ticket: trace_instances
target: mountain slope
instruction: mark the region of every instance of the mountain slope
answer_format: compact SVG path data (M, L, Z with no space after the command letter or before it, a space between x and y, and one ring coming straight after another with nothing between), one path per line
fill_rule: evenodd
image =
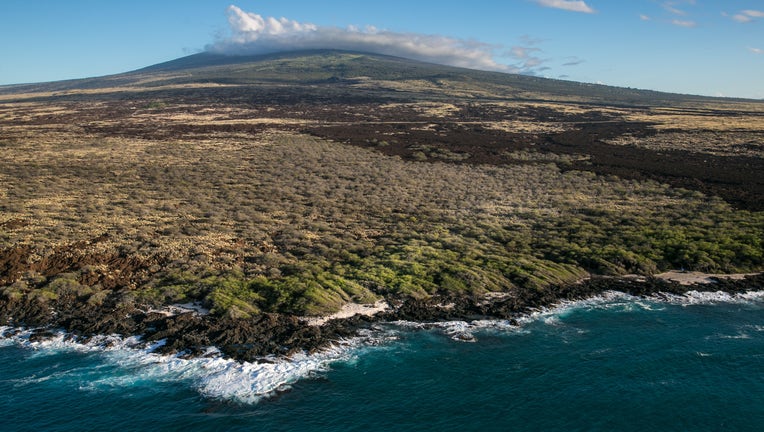
M586 295L575 282L592 275L654 274L672 267L717 272L761 271L764 261L764 129L764 103L662 94L447 67L364 53L316 51L244 58L201 54L125 74L84 80L5 88L0 100L0 324L26 307L28 320L93 331L95 323L70 314L126 308L147 310L165 304L200 302L219 318L265 320L272 314L318 315L333 312L350 302L371 303L384 297L393 302L424 300L423 315L456 297L475 299L478 308L487 297L518 300L511 309L543 305L562 297ZM122 329L97 327L96 332L126 332Z
M200 53L126 73L103 77L45 83L0 87L0 94L27 92L56 92L126 87L151 88L197 84L248 85L300 84L305 85L342 86L365 84L364 90L374 89L374 83L416 83L421 86L408 86L406 90L413 95L425 96L440 92L453 97L492 99L562 100L623 105L667 105L686 102L714 101L715 98L648 91L566 81L514 74L481 71L433 64L383 55L330 50L313 50L253 56L231 56L209 53Z

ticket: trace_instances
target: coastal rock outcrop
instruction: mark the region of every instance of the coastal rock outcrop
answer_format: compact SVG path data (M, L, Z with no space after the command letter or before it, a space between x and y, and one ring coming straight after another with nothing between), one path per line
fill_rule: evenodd
M205 314L192 310L155 310L136 303L126 302L124 296L113 294L98 305L80 300L73 294L51 299L28 297L0 296L0 325L16 327L36 327L32 340L40 340L53 336L52 330L63 329L72 337L86 339L98 335L116 334L126 336L139 335L147 342L161 342L156 351L167 354L176 353L190 357L203 355L214 345L224 356L243 361L261 360L270 356L285 356L302 351L313 352L340 340L357 335L358 331L374 322L403 320L421 322L432 322L497 318L513 320L533 310L555 304L562 300L576 300L599 295L607 291L617 291L637 296L662 294L681 295L691 291L722 291L732 294L759 291L764 287L764 273L737 279L714 278L712 283L685 285L657 278L599 277L568 285L520 289L490 297L439 295L423 298L388 296L387 301L393 308L373 316L357 316L330 320L322 325L308 325L304 318L283 314L265 313L249 318L237 318Z

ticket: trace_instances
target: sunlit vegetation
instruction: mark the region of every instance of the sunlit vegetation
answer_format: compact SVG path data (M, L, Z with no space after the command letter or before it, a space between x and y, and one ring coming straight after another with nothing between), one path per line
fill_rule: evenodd
M332 312L348 301L367 303L389 293L425 296L444 291L474 294L574 282L593 272L600 274L653 273L674 267L719 272L744 271L762 268L763 214L734 210L720 200L655 183L627 181L576 171L564 172L550 160L501 167L462 165L440 162L409 162L365 149L288 133L269 133L245 140L233 136L197 142L163 142L95 137L67 137L43 144L7 143L1 160L3 176L3 220L27 220L27 225L1 232L2 248L32 243L39 259L55 253L54 247L109 234L108 240L83 246L90 253L118 249L125 256L160 257L163 262L129 291L132 298L152 304L202 301L215 312L243 318L266 310L308 315ZM42 277L30 273L19 280L37 277L37 282L11 285L4 291L51 298L77 284L78 295L96 302L98 288L78 288L84 272L112 272L107 261L102 268L80 268L65 276Z
M344 53L320 58L296 55L243 66L207 67L177 74L184 64L166 65L161 73L145 72L79 83L55 83L30 87L36 94L0 93L0 290L5 298L30 300L45 305L66 299L95 305L137 302L149 306L199 301L213 313L241 319L271 312L305 315L327 314L349 302L370 303L389 295L423 297L446 292L474 296L576 282L591 275L654 274L671 268L721 273L759 271L764 267L764 213L757 210L760 184L749 180L761 162L762 105L695 98L455 69ZM753 187L733 196L749 206L735 206L712 193L720 180ZM585 137L565 143L557 134L578 133L585 124L603 125L609 144ZM672 180L677 171L660 165L663 151L690 165L679 188ZM682 105L687 111L623 106L629 101ZM736 159L696 185L697 174L720 160ZM606 127L637 119L641 127ZM611 99L619 101L618 108L601 105Z
M759 131L749 129L743 130L707 131L706 130L682 131L676 130L647 137L622 136L609 141L613 144L633 146L661 151L682 150L687 150L722 156L740 156L759 157L764 151L764 135Z

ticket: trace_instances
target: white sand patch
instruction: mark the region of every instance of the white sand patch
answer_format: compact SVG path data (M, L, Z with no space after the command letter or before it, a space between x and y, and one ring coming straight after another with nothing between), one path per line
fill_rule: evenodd
M195 303L175 304L171 306L179 309L183 312L191 311L201 315L207 315L210 313L209 309L204 308L200 303L193 302Z
M175 304L166 306L160 309L151 309L146 312L151 313L157 313L162 314L166 316L173 316L186 313L194 313L200 315L207 315L211 312L199 303L186 303L184 304Z
M390 307L386 301L381 300L373 304L365 304L349 303L344 305L341 310L331 315L319 317L312 317L306 318L308 325L315 326L320 326L331 320L336 319L350 318L356 315L372 316L389 309Z
M682 285L689 285L699 283L711 283L715 282L711 278L739 280L747 276L751 276L759 273L735 274L713 274L698 272L686 272L677 270L673 270L664 273L655 275L655 277L665 280L677 282Z

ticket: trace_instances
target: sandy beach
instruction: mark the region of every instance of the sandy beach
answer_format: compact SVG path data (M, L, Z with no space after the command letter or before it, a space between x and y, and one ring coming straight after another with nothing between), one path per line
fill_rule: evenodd
M320 326L333 319L349 318L358 315L372 316L389 309L390 307L386 301L382 300L375 303L367 305L354 303L349 303L344 305L341 310L331 315L319 317L312 317L306 318L307 323L312 326Z
M737 280L740 280L747 276L755 275L759 273L720 274L713 274L691 271L672 270L667 272L655 275L657 278L669 281L673 281L683 285L688 285L700 283L714 283L713 278Z

